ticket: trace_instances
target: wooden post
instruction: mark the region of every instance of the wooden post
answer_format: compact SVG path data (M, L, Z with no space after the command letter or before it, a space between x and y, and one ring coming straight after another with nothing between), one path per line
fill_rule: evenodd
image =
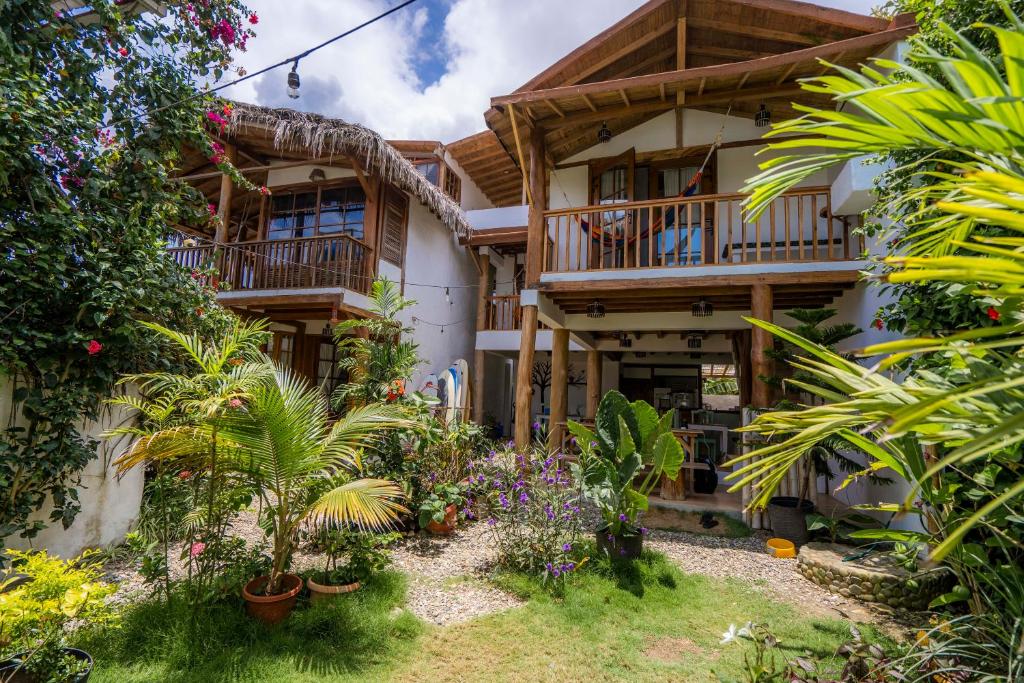
M676 41L676 70L686 70L687 31L687 21L686 17L687 7L686 0L681 0L680 5L680 15L677 20ZM676 148L682 149L684 145L684 134L683 130L684 118L685 90L680 90L676 95L677 106L675 110L676 124Z
M520 449L526 448L531 443L532 417L532 374L536 341L538 311L536 305L523 305L522 310L522 321L521 342L518 363L515 396L515 446Z
M774 392L773 388L759 378L774 375L774 361L765 351L773 347L773 337L769 332L754 325L751 337L751 372L752 376L751 403L754 408L767 408L772 405ZM751 295L751 313L753 318L769 322L773 321L773 295L771 285L757 284L752 286Z
M478 260L480 270L478 290L476 331L486 330L489 298L489 254L485 253L479 255ZM478 425L483 425L484 415L485 363L485 355L484 351L477 349L474 355L473 418Z
M589 421L595 419L597 410L601 397L602 375L602 357L600 351L595 349L587 351L586 388L587 393L586 406L586 417Z
M547 206L547 191L545 159L546 148L543 130L535 125L531 131L529 144L530 160L530 171L529 176L531 203L529 207L525 283L527 288L535 287L541 274L542 252L545 247L544 242L545 225L544 212Z
M567 419L568 397L568 365L569 343L569 330L564 328L555 328L552 335L551 409L550 413L548 441L549 450L560 449L562 444L564 425Z
M214 240L219 244L227 244L232 201L234 192L233 182L229 174L222 174L218 204L218 214L219 222ZM224 148L225 159L232 164L236 164L237 152L235 145L231 143L225 143Z

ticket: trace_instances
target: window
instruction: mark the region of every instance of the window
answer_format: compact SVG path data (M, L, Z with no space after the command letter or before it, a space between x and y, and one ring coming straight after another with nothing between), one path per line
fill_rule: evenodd
M328 397L332 396L337 386L347 381L346 373L338 366L338 354L337 345L331 336L320 337L316 366L316 385L321 388Z
M268 228L268 239L279 240L334 234L346 234L360 240L364 238L364 223L366 203L365 193L359 185L316 188L312 191L274 193L272 200Z
M284 332L277 331L273 333L268 351L268 355L282 367L291 368L293 363L295 337L294 333Z
M664 168L657 171L657 196L661 198L669 198L678 196L683 193L697 172L698 167L684 167L680 168ZM696 194L702 193L702 188L698 186Z
M408 207L408 200L404 193L389 186L385 194L381 235L380 254L381 258L397 266L403 265Z
M454 171L439 159L431 158L413 162L416 169L431 183L440 188L450 197L458 203L461 197L461 179Z

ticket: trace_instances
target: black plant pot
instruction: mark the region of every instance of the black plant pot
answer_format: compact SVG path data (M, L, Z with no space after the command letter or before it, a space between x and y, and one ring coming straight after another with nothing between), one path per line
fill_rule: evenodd
M606 526L596 530L596 544L599 555L606 553L613 559L636 559L641 555L643 540L642 534L610 534Z
M0 679L6 683L37 683L37 678L30 673L18 670L25 658L29 656L29 651L16 654L12 657L0 662ZM68 683L87 683L93 668L93 661L91 656L85 651L75 648L60 648L63 652L87 663L87 668Z
M770 498L767 508L774 536L793 542L798 547L807 543L809 539L809 533L807 529L806 516L814 512L814 505L812 501L786 496Z

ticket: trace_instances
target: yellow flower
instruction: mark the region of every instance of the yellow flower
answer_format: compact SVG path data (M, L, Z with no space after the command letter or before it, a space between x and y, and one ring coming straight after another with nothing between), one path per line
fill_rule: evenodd
M919 645L926 646L930 643L930 639L928 638L927 633L923 630L919 630L917 634L917 638L916 643Z

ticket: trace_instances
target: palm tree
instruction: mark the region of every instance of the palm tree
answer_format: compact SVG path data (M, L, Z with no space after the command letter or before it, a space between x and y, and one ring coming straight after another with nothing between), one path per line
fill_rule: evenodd
M779 195L819 170L867 155L889 156L904 151L924 152L912 166L919 184L887 207L909 228L901 254L887 258L889 282L950 282L966 284L977 297L991 302L990 315L998 324L942 338L909 339L864 349L864 355L889 354L873 369L864 368L776 326L754 321L810 354L795 364L819 381L795 386L827 401L825 405L764 414L755 421L751 430L783 438L744 457L735 488L754 482L758 492L753 504L764 505L792 463L823 437L839 436L869 454L871 471L891 470L914 484L905 502L893 510L909 512L918 493L937 506L942 500L932 495L937 476L983 458L992 458L1015 478L1007 487L986 487L986 498L943 531L932 556L940 560L956 547L970 530L994 515L1014 515L1024 497L1024 472L1012 462L1024 442L1024 365L1019 354L1024 346L1024 238L1014 236L1024 230L1024 74L1019 66L1024 56L1024 25L1011 15L1012 30L992 27L1000 46L1002 65L988 59L963 36L952 36L953 54L943 56L921 43L915 44L907 65L881 60L858 71L838 67L835 74L805 82L804 89L829 95L843 107L837 111L798 106L804 116L775 126L769 135L798 134L803 138L773 142L768 148L787 153L762 165L763 172L749 182L749 208L753 219ZM898 383L881 373L913 354L933 354L958 373L952 380L920 368ZM930 77L919 66L932 66L942 77Z
M350 525L365 529L381 529L393 523L404 509L401 505L402 490L390 481L358 478L352 474L361 468L360 452L388 429L411 426L401 407L373 404L354 409L331 424L326 398L316 388L265 358L246 373L247 381L224 402L194 397L188 392L177 394L185 403L212 408L194 413L198 418L190 423L177 424L142 434L115 462L121 472L147 462L173 462L185 469L205 467L258 496L265 511L264 526L272 537L273 562L266 590L269 595L277 592L298 540L298 533L303 522ZM182 386L196 388L210 386L201 377L152 380L145 386L176 390ZM227 374L241 373L245 365L240 365Z

